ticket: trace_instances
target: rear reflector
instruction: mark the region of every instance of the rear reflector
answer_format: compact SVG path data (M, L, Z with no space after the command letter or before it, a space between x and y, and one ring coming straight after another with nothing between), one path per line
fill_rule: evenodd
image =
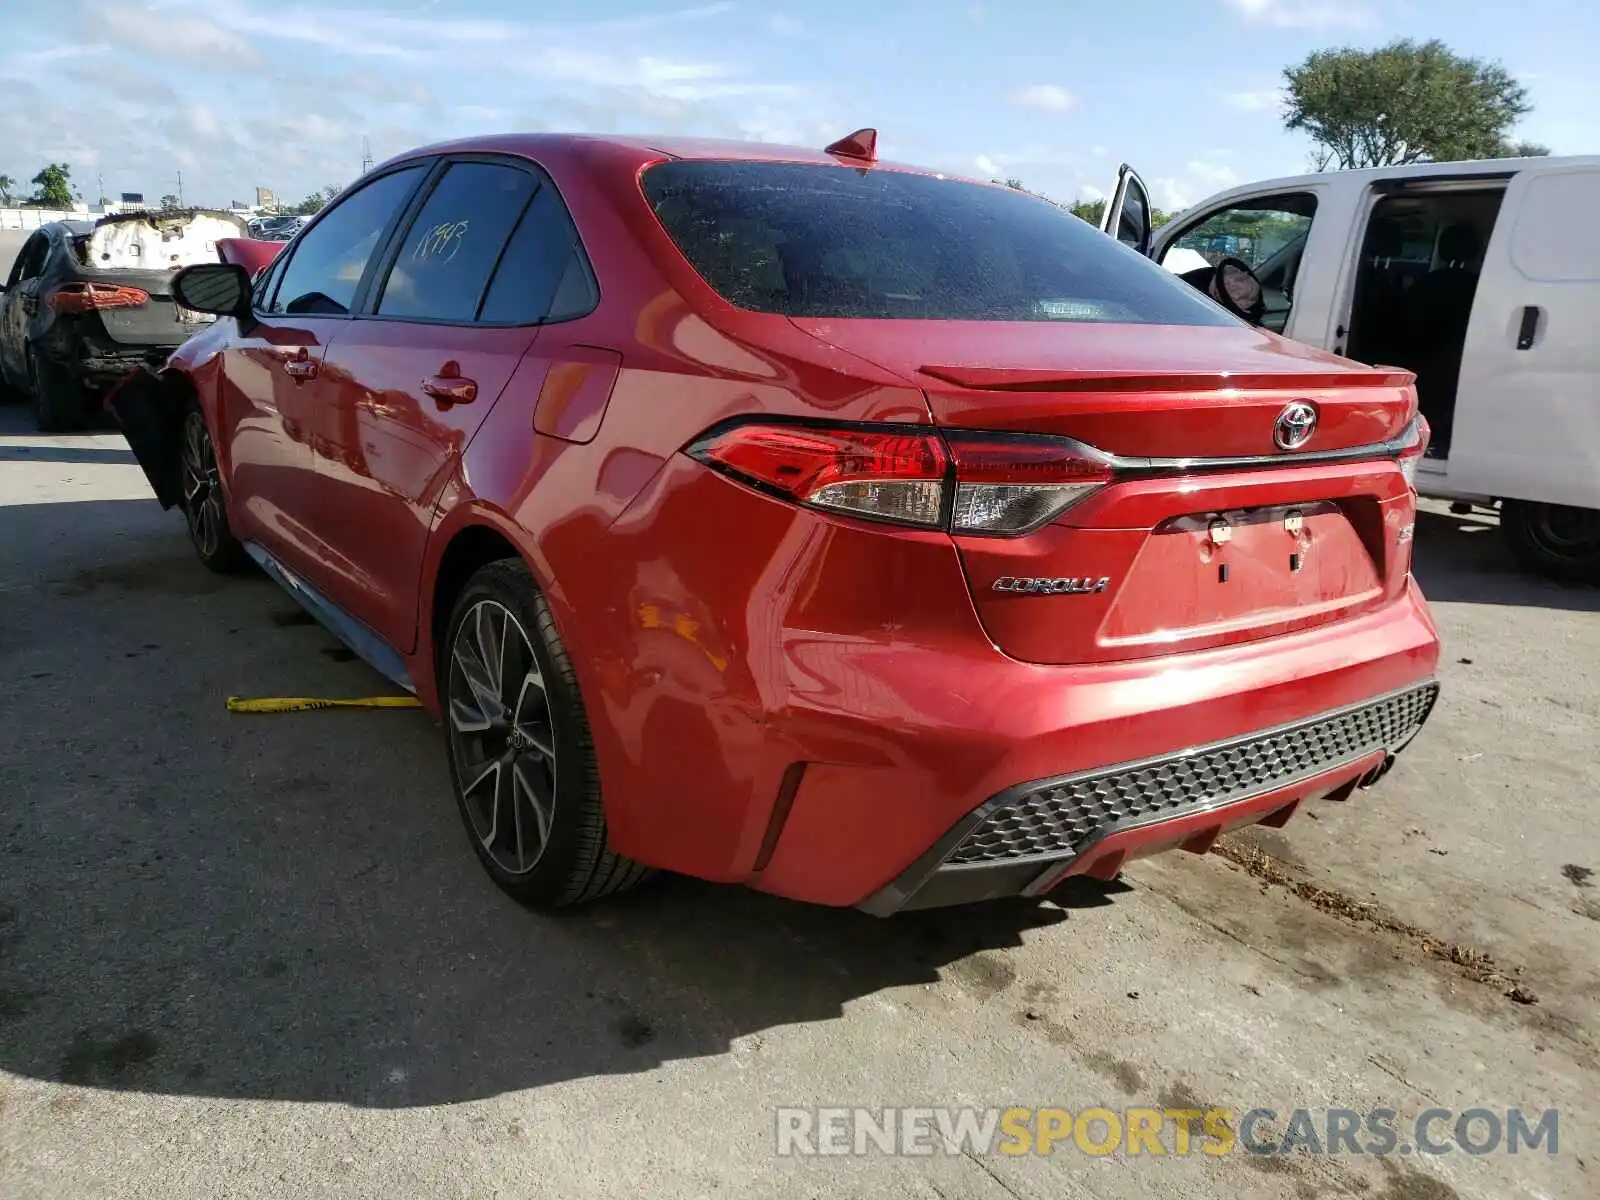
M798 503L869 519L989 536L1018 536L1044 525L1113 478L1110 460L1098 450L1067 439L937 431L920 427L792 425L751 422L726 427L705 436L686 450L693 458L736 479Z
M54 312L65 315L78 314L94 311L141 307L149 302L149 293L136 287L90 282L71 282L60 285L47 293L45 301Z

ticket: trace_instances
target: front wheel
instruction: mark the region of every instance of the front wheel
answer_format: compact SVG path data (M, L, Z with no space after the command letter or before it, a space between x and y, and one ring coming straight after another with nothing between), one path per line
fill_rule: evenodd
M503 891L532 908L556 908L586 901L632 886L650 874L648 869L613 851L608 840L592 738L571 662L555 629L549 608L524 563L504 559L481 568L469 581L454 608L440 656L439 679L452 778L461 815L480 862Z
M1501 531L1515 557L1525 569L1565 582L1600 582L1600 511L1571 506L1508 500L1501 505Z
M248 567L249 559L242 545L231 532L214 446L202 410L193 405L185 415L180 456L182 489L179 505L185 516L191 541L202 564L212 571L224 574L236 574Z

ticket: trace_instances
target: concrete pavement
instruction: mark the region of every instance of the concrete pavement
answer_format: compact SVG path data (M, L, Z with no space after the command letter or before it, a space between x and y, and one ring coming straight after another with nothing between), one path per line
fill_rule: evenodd
M264 579L219 580L193 562L179 516L160 512L116 434L42 438L9 408L0 414L0 969L0 1197L19 1198L704 1196L1195 1197L1540 1200L1600 1192L1600 879L1600 595L1516 575L1487 521L1430 511L1418 526L1419 571L1447 640L1443 697L1431 724L1379 789L1234 842L1229 858L1178 854L1134 865L1116 886L1083 889L1060 907L1001 904L878 920L676 879L559 918L527 914L496 892L475 864L451 802L439 731L414 710L230 716L228 694L360 695L388 689ZM778 1157L776 1107L855 1104L1227 1107L1399 1109L1403 1125L1426 1107L1560 1109L1559 1154L1321 1157L1089 1155L1066 1143L1049 1156Z

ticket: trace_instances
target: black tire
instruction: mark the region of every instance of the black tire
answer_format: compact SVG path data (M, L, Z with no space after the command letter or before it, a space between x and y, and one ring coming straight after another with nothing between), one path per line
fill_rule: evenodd
M249 569L251 561L243 546L233 535L227 518L226 501L211 437L203 413L197 404L191 404L184 417L180 445L182 493L179 506L185 517L191 542L201 563L210 570L222 574L239 574Z
M1501 506L1500 522L1502 534L1513 554L1524 569L1567 583L1600 583L1600 511L1534 502L1507 500Z
M456 601L440 650L437 674L452 782L463 823L480 862L497 885L519 902L532 908L552 909L590 901L629 888L651 875L651 870L615 852L609 844L592 737L571 662L554 627L549 607L526 566L517 559L495 561L475 572Z
M62 433L75 432L83 428L91 411L92 395L67 369L48 358L30 353L28 358L32 409L38 431L46 433Z

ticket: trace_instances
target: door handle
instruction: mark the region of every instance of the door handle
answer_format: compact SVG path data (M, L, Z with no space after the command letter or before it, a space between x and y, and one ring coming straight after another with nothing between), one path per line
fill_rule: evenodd
M1523 351L1532 348L1536 339L1540 310L1537 306L1528 305L1523 308L1519 330L1516 343L1516 350Z
M421 385L421 390L434 399L442 409L454 404L469 403L476 399L478 391L477 382L455 375L440 375L424 380Z

